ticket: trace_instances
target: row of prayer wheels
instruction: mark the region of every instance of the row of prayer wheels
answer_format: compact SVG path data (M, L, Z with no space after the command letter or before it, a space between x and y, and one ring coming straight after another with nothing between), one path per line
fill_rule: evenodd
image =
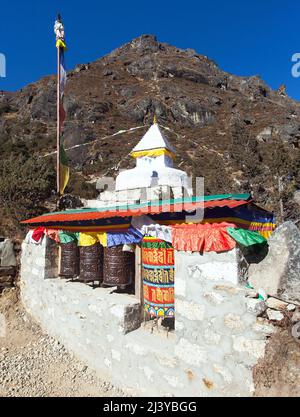
M135 257L134 253L123 250L123 245L108 247L104 247L99 243L89 246L78 247L75 241L61 245L61 255L60 276L67 278L79 277L80 281L87 282L91 282L98 281L108 286L115 286L124 289L133 283L135 274ZM142 261L141 276L143 284L144 302L144 312L151 317L161 317L173 319L175 314L174 301L174 250L172 244L152 237L144 237L141 244L142 254Z
M99 243L89 246L78 247L75 241L69 243L61 244L60 276L64 278L74 278L79 276L79 280L85 282L93 282L97 281L109 286L117 286L124 289L133 282L135 273L135 256L133 252L123 251L123 245L108 247L104 247Z

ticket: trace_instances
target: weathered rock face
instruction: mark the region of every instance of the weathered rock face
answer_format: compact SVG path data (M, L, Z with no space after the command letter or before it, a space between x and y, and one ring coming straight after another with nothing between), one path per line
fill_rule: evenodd
M17 261L15 256L14 247L14 243L13 241L9 239L5 239L5 241L4 242L0 242L0 265L3 267L13 267L17 266Z
M165 132L178 152L178 163L181 169L198 176L205 176L205 193L240 192L253 192L255 199L267 209L278 211L280 197L283 202L285 219L299 218L300 207L293 198L295 190L300 188L300 174L298 162L300 158L300 105L288 97L270 89L258 76L238 77L222 71L214 62L190 49L184 50L159 42L153 35L142 35L93 63L78 65L69 73L65 93L65 104L67 115L65 126L65 142L67 148L89 142L94 144L76 148L68 152L71 167L86 181L102 175L117 175L117 169L127 169L135 164L127 155L148 128L155 112L160 124L171 128L173 132ZM16 93L0 93L0 146L1 158L8 158L11 153L42 154L56 150L56 124L56 79L51 75L29 85ZM146 128L132 131L127 130L144 124ZM283 191L279 194L278 176L281 180ZM67 192L73 193L75 189L71 183ZM55 157L49 161L55 163ZM121 130L120 134L111 136Z
M11 239L6 239L2 242L0 242L0 293L6 288L14 286L16 276L17 268L17 261L14 247L14 243Z
M249 280L255 289L264 289L267 294L277 297L287 301L291 301L300 302L300 230L291 222L285 222L276 229L269 240L269 252L265 259L259 263L250 265L249 270Z

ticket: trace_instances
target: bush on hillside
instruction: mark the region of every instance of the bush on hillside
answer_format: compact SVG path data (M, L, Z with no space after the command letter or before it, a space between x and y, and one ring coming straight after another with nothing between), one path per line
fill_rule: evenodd
M45 209L44 204L45 200L51 196L55 189L56 174L52 163L48 160L34 156L28 157L22 155L18 156L12 156L1 161L0 168L0 207L5 214L17 223L22 220L29 217L41 214Z

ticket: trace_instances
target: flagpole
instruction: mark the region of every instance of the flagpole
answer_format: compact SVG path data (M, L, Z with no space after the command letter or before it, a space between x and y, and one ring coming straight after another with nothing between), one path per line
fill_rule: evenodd
M58 202L63 193L69 179L69 170L68 163L63 144L62 128L65 117L65 111L62 102L66 80L66 73L64 61L64 52L66 48L64 32L64 27L59 13L54 25L54 31L56 36L57 58L57 165L57 190Z
M57 195L60 196L60 135L61 131L60 114L60 100L61 102L60 93L60 46L58 46L57 49Z

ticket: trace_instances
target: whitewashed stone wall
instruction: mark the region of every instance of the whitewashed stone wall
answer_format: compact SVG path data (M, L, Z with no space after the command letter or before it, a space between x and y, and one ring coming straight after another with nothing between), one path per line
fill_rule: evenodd
M264 354L266 341L266 335L270 330L269 326L263 327L258 324L256 315L261 312L260 306L265 303L260 300L246 297L248 291L241 275L240 264L240 255L238 249L234 249L229 252L204 254L196 253L175 252L175 292L176 332L178 340L175 350L176 355L182 363L190 365L190 372L196 377L190 383L192 387L196 387L199 383L205 386L207 395L218 396L250 396L254 390L252 372L253 367Z
M265 334L269 329L257 329L256 318L258 301L251 299L250 311L247 311L247 301L244 288L236 283L238 276L237 253L233 251L229 253L204 255L178 252L175 255L176 332L168 337L152 334L140 325L140 304L134 296L112 293L112 289L98 288L94 289L82 283L69 282L63 279L57 278L57 267L55 259L55 245L46 238L41 246L36 246L23 243L22 248L21 283L21 296L26 309L41 325L45 331L55 337L79 358L109 381L134 395L153 396L251 396L253 390L252 367L264 353Z

